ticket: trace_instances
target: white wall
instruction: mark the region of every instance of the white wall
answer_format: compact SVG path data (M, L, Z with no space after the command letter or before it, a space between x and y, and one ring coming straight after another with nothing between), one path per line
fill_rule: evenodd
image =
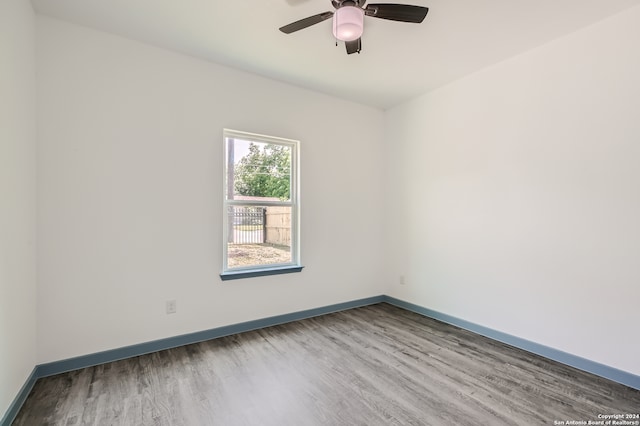
M640 342L637 338L640 321L640 118L640 6L473 75L388 111L386 134L388 155L392 160L388 190L394 200L387 219L395 224L389 228L389 295L636 374L640 374ZM407 285L398 285L399 275L406 274Z
M44 17L38 17L39 206L39 363L46 362L239 322L383 294L382 212L380 205L383 129L382 112L107 34ZM223 127L301 140L302 224L302 273L222 282L218 275L221 269L222 213L222 133ZM165 300L176 299L178 314L167 316L164 311Z
M35 152L36 148L35 65L35 23L34 14L29 1L1 1L0 6L0 414L1 418L32 371L36 362L36 278L35 269L36 257L35 240L36 218L36 171Z

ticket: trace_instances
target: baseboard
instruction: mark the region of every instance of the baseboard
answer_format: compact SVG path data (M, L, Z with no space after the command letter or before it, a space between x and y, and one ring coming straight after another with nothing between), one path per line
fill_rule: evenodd
M384 296L376 296L292 313L280 315L216 328L128 346L101 352L43 364L37 366L37 377L40 378L115 361L195 343L235 334L295 321L344 310L380 303Z
M384 302L461 328L472 332L549 359L622 384L640 391L640 376L571 354L492 329L452 316L435 311L427 308L385 295L382 298Z
M38 378L37 373L37 367L34 367L31 373L8 408L6 412L0 420L0 426L11 426L11 424L17 415L22 406L26 400L34 385Z

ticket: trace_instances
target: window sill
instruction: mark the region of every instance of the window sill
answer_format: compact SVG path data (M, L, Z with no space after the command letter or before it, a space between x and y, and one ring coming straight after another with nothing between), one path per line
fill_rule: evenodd
M304 266L288 266L286 267L281 267L268 269L252 270L247 270L221 273L220 277L223 281L256 277L263 276L275 275L293 273L301 272Z

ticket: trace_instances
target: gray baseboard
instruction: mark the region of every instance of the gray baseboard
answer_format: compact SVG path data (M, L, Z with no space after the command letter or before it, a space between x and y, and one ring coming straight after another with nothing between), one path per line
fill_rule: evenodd
M11 424L17 415L32 389L36 382L38 378L37 373L37 367L34 367L31 373L6 411L0 420L0 426L11 426Z
M390 304L464 329L526 351L596 375L617 382L635 389L640 390L640 376L605 365L534 342L498 331L464 320L445 314L385 295L382 301Z

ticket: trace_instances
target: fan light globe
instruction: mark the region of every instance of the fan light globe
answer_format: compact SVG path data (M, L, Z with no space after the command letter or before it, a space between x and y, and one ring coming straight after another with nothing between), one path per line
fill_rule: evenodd
M345 41L351 41L359 39L363 32L364 11L362 8L355 6L343 6L336 10L333 17L333 34L338 40Z

